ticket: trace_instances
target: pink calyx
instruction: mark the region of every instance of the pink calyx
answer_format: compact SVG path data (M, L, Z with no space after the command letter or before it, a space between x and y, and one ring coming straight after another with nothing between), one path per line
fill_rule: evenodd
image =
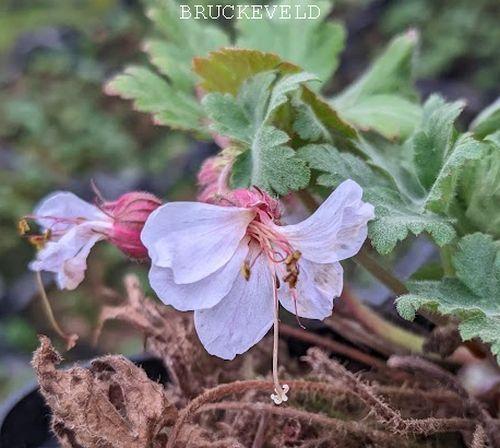
M153 211L157 209L162 204L161 200L152 194L144 192L130 192L119 197L116 201L104 202L99 205L102 211L108 215L112 220L112 226L107 236L109 241L124 253L132 258L140 260L146 259L148 255L147 250L141 240L140 235L147 219Z

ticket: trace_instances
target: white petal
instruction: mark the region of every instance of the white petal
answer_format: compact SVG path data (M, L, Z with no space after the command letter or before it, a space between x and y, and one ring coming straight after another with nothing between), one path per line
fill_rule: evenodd
M210 308L216 305L224 297L228 294L238 276L240 276L241 267L248 252L248 240L246 237L240 244L237 250L228 263L212 274L196 282L188 284L177 284L174 282L172 270L168 268L159 267L153 264L149 274L149 279L151 286L159 297L165 304L170 305L181 311L195 310L200 309Z
M256 213L247 209L232 207L223 207L209 204L192 202L172 202L160 207L151 214L146 223L141 235L142 241L147 248L153 263L161 267L170 267L173 272L175 282L179 284L193 283L213 273L226 264L234 254L245 234L248 225Z
M109 218L97 207L81 199L70 192L55 192L42 200L35 208L34 215L37 220L38 224L45 228L49 228L55 232L63 232L76 225L76 222L61 221L53 218L73 219L81 218L90 221L109 221Z
M209 353L224 359L232 360L237 354L244 353L251 347L261 340L273 324L273 289L271 273L262 254L254 264L248 281L241 276L237 278L230 292L213 308L195 311L195 325L199 338Z
M343 285L343 270L341 265L337 262L329 264L317 264L301 258L299 265L299 274L297 284L295 291L297 300L295 304L292 293L289 288L287 283L282 281L279 291L279 300L283 307L293 314L297 313L299 317L322 320L332 314L333 304L334 298L339 297L342 291Z
M47 271L56 273L57 282L60 289L74 289L80 284L83 279L86 268L86 260L92 247L100 240L104 239L104 235L100 233L96 233L91 225L85 224L73 227L57 241L49 241L44 248L38 252L35 260L29 264L30 269L37 271Z
M319 263L331 263L351 257L358 252L367 236L367 224L374 216L373 206L361 200L363 191L357 183L351 180L346 180L332 193L310 217L299 224L277 227L277 231L286 237L294 248L299 250L306 259Z

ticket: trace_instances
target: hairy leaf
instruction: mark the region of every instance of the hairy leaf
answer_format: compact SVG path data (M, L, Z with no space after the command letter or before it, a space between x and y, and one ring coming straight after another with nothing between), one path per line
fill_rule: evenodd
M393 139L400 137L404 138L410 135L419 121L421 114L420 106L404 98L394 94L378 94L360 98L356 103L346 110L342 111L342 116L363 131L376 130L386 138Z
M479 137L482 138L488 135L500 130L500 98L497 98L493 103L482 111L475 119L472 123L470 127L473 132Z
M397 300L397 308L402 317L412 320L417 310L422 307L458 317L461 321L459 328L462 338L466 340L479 336L484 342L491 343L492 351L500 361L500 254L498 245L490 236L480 233L464 236L460 241L457 252L453 260L457 278L446 278L439 282L435 281L413 282L409 283L410 294L402 296Z
M344 118L350 121L362 130L374 130L388 138L405 137L413 130L419 121L420 113L420 107L412 101L416 97L412 84L412 57L418 41L418 34L413 30L394 39L384 52L358 80L330 101Z
M169 126L176 129L191 130L201 133L202 129L203 111L196 98L195 88L196 78L191 67L193 57L206 55L210 51L229 44L229 37L218 27L195 20L179 20L179 6L174 0L150 0L147 15L153 21L156 31L162 36L146 42L144 47L152 62L167 80L145 67L130 67L107 83L106 92L134 101L134 105L139 111L151 113L156 123Z
M120 96L134 101L134 107L139 111L151 113L156 123L169 126L178 129L199 131L204 113L202 108L192 95L176 89L165 80L148 69L141 67L129 67L125 72L116 76L106 85L105 90L107 94Z
M332 8L332 3L324 0L302 0L296 1L284 0L268 6L271 12L278 5L290 5L293 9L297 8L300 16L309 13L308 7L312 5L319 6L321 13L320 19L308 20L294 18L289 20L280 20L275 13L272 19L266 18L259 20L244 19L237 21L237 29L239 33L236 43L238 47L259 50L277 54L284 60L298 65L309 72L316 74L323 81L327 81L338 66L338 56L344 45L345 35L344 28L338 23L322 21L328 16Z
M300 68L292 64L285 63L275 54L252 50L230 48L226 48L212 53L207 57L194 58L193 63L194 70L202 79L201 87L207 92L213 92L228 93L236 95L244 81L259 73L273 70L277 70L282 74L288 74L300 72Z
M454 131L454 122L464 107L464 103L460 101L452 103L446 103L443 98L437 95L432 95L426 102L423 109L422 122L412 139L414 151L414 156L416 172L423 187L427 189L431 188L435 181L443 165L445 159L453 143Z
M447 210L454 198L458 179L461 170L467 161L480 159L484 154L486 149L485 145L475 140L468 134L463 134L456 142L449 155L444 162L426 198L426 208L437 212Z
M431 212L423 210L418 204L404 197L397 189L393 180L378 171L374 171L365 161L355 155L340 152L331 145L309 145L299 150L299 156L308 162L310 167L323 173L318 178L318 184L329 187L335 187L346 179L353 179L363 187L366 199L375 206L375 219L369 225L369 236L374 247L381 253L386 254L393 250L398 241L405 239L410 232L417 235L423 232L428 232L439 246L449 243L455 237L455 231L449 220Z
M275 72L262 72L244 82L236 98L230 94L212 93L205 96L203 103L217 133L227 136L240 143L244 149L235 162L232 180L233 186L244 187L255 185L268 191L283 195L289 191L304 188L309 183L309 170L304 161L296 157L293 149L284 145L289 141L289 136L271 124L274 113L288 100L287 95L299 89L302 83L315 79L314 75L303 72L287 75L280 78Z
M496 143L493 137L495 134L490 135L485 141L489 143L488 151L478 160L468 163L460 179L459 192L459 196L460 204L463 204L463 210L464 214L463 221L468 220L475 229L491 234L496 238L500 238L500 132L498 132L499 141Z

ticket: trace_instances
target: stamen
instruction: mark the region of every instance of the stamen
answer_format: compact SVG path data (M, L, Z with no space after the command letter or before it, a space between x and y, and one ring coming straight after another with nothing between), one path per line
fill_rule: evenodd
M23 236L24 235L31 230L27 220L24 218L23 218L19 220L18 223L17 227L19 235Z
M251 273L250 264L249 265L248 261L244 261L241 267L241 273L245 280L248 281L250 278Z
M276 284L276 273L273 277L273 287L274 307L273 352L273 361L272 372L275 389L275 394L271 394L271 398L276 405L279 405L288 400L287 394L289 390L289 386L287 384L281 385L278 376L278 359L279 337L279 325L278 312L279 308Z
M45 312L50 324L54 330L66 343L66 350L69 350L74 347L78 338L77 334L72 334L68 335L63 331L57 322L54 315L42 281L40 272L36 271L35 274L36 280L39 290Z
M294 289L290 290L294 304L294 307L296 320L300 328L304 329L305 330L306 328L301 322L300 318L298 314L297 301L297 291Z
M99 205L100 205L106 202L106 200L97 186L93 178L90 181L91 188L96 196L100 203Z
M42 250L45 246L46 242L50 240L52 236L52 232L51 229L47 229L42 233L44 234L34 235L28 235L26 236L30 244L31 244L38 250Z

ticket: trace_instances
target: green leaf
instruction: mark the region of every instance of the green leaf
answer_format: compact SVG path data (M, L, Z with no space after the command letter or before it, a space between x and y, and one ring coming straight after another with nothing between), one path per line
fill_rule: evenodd
M447 103L438 95L432 95L425 104L423 109L422 122L408 143L412 154L413 166L419 181L424 190L421 200L423 208L439 213L454 216L457 209L456 202L457 190L461 176L468 163L481 159L487 151L487 145L477 140L470 134L463 134L458 136L453 124L465 105L461 102Z
M388 138L405 138L410 134L418 123L420 116L420 107L413 102L416 96L412 83L412 59L418 40L418 35L412 30L394 39L389 45L385 51L357 81L331 100L332 105L339 111L342 117L354 124L362 130L374 130Z
M277 55L253 50L229 49L224 49L211 53L207 58L194 58L194 69L203 78L202 85L204 91L226 93L236 96L244 82L253 76L265 72L274 71L282 76L297 74L302 71L296 66L282 61ZM333 108L306 85L302 85L300 89L294 97L292 105L295 109L296 118L291 125L304 139L308 140L310 135L315 139L321 136L328 140L342 140L347 145L352 145L351 140L357 136L356 130L343 120ZM265 91L266 87L262 86L259 90L257 86L252 96L257 97L260 91ZM310 123L315 127L311 129L305 127L304 122ZM313 75L306 75L310 77L313 81Z
M308 162L310 167L321 172L318 178L318 184L328 187L335 187L346 179L353 179L363 187L365 199L375 206L375 219L369 223L369 238L376 249L382 254L386 254L393 250L398 241L404 240L410 232L417 235L423 232L429 233L438 245L442 246L452 241L455 236L455 231L449 220L438 215L421 209L420 205L410 201L400 194L395 187L394 181L378 171L374 171L364 160L352 154L340 152L331 145L309 145L299 150L299 156Z
M154 0L146 13L155 25L155 30L161 34L161 39L153 39L145 43L145 51L149 54L151 61L163 75L167 76L175 87L183 90L193 92L196 78L192 70L192 59L197 56L203 56L216 49L229 45L229 38L223 30L215 25L198 20L190 19L179 20L179 4L173 0Z
M417 236L423 232L427 233L431 236L438 246L443 246L449 243L455 238L456 234L455 230L450 220L435 214L429 212L423 213L417 208L410 204L405 204L396 195L391 203L388 194L386 198L382 196L379 204L376 208L376 220L371 223L369 227L369 236L373 245L380 254L387 254L391 252L399 241L403 241L411 233Z
M402 97L392 94L379 94L360 98L354 105L342 112L343 118L353 124L359 129L363 131L375 130L388 139L405 138L412 133L421 116L421 108L416 104Z
M467 161L480 159L485 153L487 146L475 140L470 134L463 134L456 142L449 155L444 162L427 196L425 207L430 210L438 212L447 210L454 198L458 180L461 171Z
M476 233L465 237L461 239L458 245L458 250L454 258L454 264L457 278L474 293L482 297L500 295L500 259L497 260L498 252L498 247L493 241L491 237L480 233Z
M453 142L454 128L454 122L462 110L465 104L460 101L452 103L446 103L443 98L438 95L432 95L426 102L423 109L422 118L422 122L412 139L414 150L415 167L417 175L423 187L427 189L431 188L436 179Z
M497 98L493 103L482 111L474 120L471 124L470 128L474 133L474 134L480 138L483 138L488 135L500 130L500 98Z
M463 173L460 180L460 190L459 203L463 205L464 219L468 220L475 229L491 234L496 238L500 238L500 134L498 144L491 137L496 134L491 134L486 141L490 143L486 154L479 159L468 164Z
M262 72L245 81L236 97L229 94L213 93L206 95L203 101L204 106L212 122L214 131L222 135L230 137L241 144L244 150L238 157L234 165L232 181L233 186L244 187L255 185L268 191L283 195L292 190L303 188L308 185L310 173L305 162L296 157L293 149L284 145L289 141L289 136L271 124L274 114L288 99L287 95L297 91L303 83L316 79L314 75L302 72L279 77L276 72Z
M308 12L309 5L315 5L320 8L322 20L307 20L294 18L289 20L281 20L275 15L272 19L252 20L248 19L238 20L236 25L239 33L236 44L240 48L254 49L277 54L285 61L289 61L316 75L323 81L327 81L336 69L338 65L338 56L344 45L345 37L345 32L342 24L325 21L332 8L332 3L328 1L306 0L293 1L289 0L274 3L277 5L291 5L294 15L297 7L301 16Z
M265 53L260 51L230 48L226 48L210 53L209 57L200 57L194 58L193 63L194 70L202 79L201 87L207 92L212 92L229 93L233 95L237 94L241 86L245 81L258 73L275 70L282 74L288 74L300 72L300 68L292 64L284 62L275 54Z
M412 60L414 51L418 42L418 35L415 30L411 30L406 33L397 37L391 41L382 55L378 57L368 70L353 84L335 98L335 102L343 109L352 106L358 102L361 98L381 94L392 94L397 92L406 98L412 99L416 96L412 84Z
M402 317L411 320L415 317L415 313L422 307L440 312L442 314L455 316L461 320L459 327L462 338L468 340L477 337L488 343L492 344L491 348L500 363L500 254L497 245L490 236L479 233L462 237L459 243L457 252L453 260L457 278L446 278L441 281L408 282L410 293L399 297L396 303L398 311Z
M193 96L176 89L164 79L144 67L130 67L123 73L118 75L109 81L105 87L106 94L117 95L123 98L133 100L135 108L140 111L152 113L155 123L169 126L176 129L199 131L202 124L203 111L200 105Z
M348 123L341 118L336 110L326 101L306 86L303 86L300 96L300 100L309 107L308 111L312 111L316 120L323 125L324 128L328 130L333 140L340 139L344 142L357 138L357 131Z
M295 98L292 103L296 114L293 124L293 130L299 135L302 140L313 142L320 140L330 141L330 132L323 122L317 117L311 106Z

